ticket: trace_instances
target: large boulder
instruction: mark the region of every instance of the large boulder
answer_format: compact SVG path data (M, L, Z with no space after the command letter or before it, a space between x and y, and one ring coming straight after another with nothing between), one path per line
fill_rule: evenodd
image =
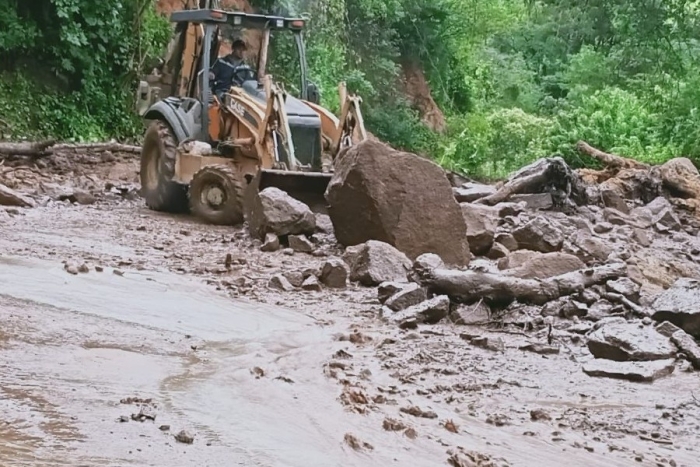
M350 273L350 279L366 286L378 285L384 282L408 282L407 276L413 264L404 254L388 244L380 241L371 240L363 244L346 248L343 260L349 265Z
M316 229L316 217L307 205L290 196L286 192L274 187L268 187L251 197L246 215L250 233L254 238L264 239L267 233L273 233L279 236L307 234L312 235Z
M336 161L335 171L325 194L338 243L348 246L355 245L371 240L381 241L394 246L413 260L423 253L436 253L449 265L464 266L469 263L471 256L469 249L466 224L445 172L434 162L410 153L397 151L377 141L366 140L346 150Z

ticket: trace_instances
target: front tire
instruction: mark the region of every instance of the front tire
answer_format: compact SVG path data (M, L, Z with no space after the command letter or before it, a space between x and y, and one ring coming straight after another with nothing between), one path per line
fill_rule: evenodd
M179 213L187 211L187 186L171 181L175 173L176 150L177 146L175 138L168 124L157 119L148 128L145 135L141 155L141 166L140 170L141 194L149 208L156 211Z
M232 167L225 165L212 165L201 168L194 176L190 185L189 193L190 201L190 210L194 215L210 224L223 225L236 225L244 223L243 198L243 184L238 172Z

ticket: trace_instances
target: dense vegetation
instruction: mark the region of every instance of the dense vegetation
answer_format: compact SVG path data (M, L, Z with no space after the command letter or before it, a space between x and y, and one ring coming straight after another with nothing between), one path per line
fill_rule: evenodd
M256 0L251 3L268 11L311 14L307 43L312 79L321 87L324 103L337 109L337 83L342 79L363 97L369 131L397 146L429 154L447 166L481 176L499 175L541 156L558 153L580 164L572 145L581 138L600 148L656 163L678 154L700 160L700 0L309 0L287 1ZM142 130L131 109L132 86L138 65L161 48L168 35L168 24L153 13L151 0L0 0L5 13L0 19L0 48L5 74L0 83L0 132L17 136L34 133L80 139L135 136ZM425 128L398 85L404 63L422 66L436 101L447 117L446 134L438 136ZM42 74L62 78L42 81Z

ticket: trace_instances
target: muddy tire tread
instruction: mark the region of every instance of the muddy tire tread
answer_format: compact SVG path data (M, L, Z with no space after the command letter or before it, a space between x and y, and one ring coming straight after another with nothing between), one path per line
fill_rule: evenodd
M178 183L170 181L175 172L177 145L176 140L170 127L165 121L155 120L148 128L144 141L144 149L150 138L158 138L163 149L158 169L158 187L152 191L147 189L144 182L144 175L148 162L144 157L144 151L142 148L141 163L141 178L142 194L146 202L147 207L155 211L174 213L186 212L188 208L187 195L187 187Z
M244 223L244 208L243 193L244 185L242 180L238 171L230 166L217 164L219 165L215 165L205 166L195 173L191 182L189 192L189 207L191 212L198 218L211 224L222 225L238 225ZM210 174L223 177L228 185L227 190L229 197L225 210L220 211L215 211L210 209L199 201L200 193L200 182Z

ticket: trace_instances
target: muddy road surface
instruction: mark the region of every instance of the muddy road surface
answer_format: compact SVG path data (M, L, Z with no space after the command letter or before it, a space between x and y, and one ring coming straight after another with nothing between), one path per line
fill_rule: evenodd
M697 466L700 423L700 377L680 364L672 377L646 384L586 376L580 366L591 357L582 346L563 345L560 354L544 355L519 350L525 344L547 340L543 333L506 333L444 323L407 332L380 320L376 289L350 285L343 290L279 290L268 286L274 274L300 275L342 251L326 238L313 255L283 251L267 253L241 229L206 226L189 217L151 213L133 193L138 162L129 155L52 164L51 160L34 171L13 174L13 188L43 198L35 208L0 208L0 464L11 466L353 466L629 466ZM473 346L463 338L471 332L502 342L502 351Z

